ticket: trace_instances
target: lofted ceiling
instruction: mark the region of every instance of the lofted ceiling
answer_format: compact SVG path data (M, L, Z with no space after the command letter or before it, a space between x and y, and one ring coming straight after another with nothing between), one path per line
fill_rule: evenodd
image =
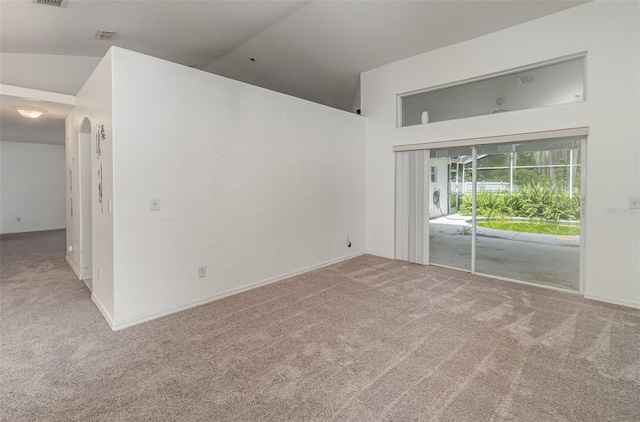
M572 7L586 2L573 0L447 1L204 1L169 0L159 1L139 0L117 1L63 0L63 7L38 4L33 0L1 0L0 5L0 83L75 95L108 48L114 45L140 52L340 109L352 111L359 107L359 73L407 57L493 32ZM110 41L95 39L96 30L117 31L116 36Z

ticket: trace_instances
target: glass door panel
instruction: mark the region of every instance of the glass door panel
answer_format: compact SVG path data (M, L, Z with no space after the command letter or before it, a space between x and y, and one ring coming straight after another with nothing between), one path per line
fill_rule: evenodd
M481 145L477 147L476 248L475 272L484 274L549 285L579 291L580 243L580 194L581 166L580 139L534 141L518 143Z
M472 152L471 147L461 147L459 148L434 149L430 151L429 193L429 263L471 271L471 172Z

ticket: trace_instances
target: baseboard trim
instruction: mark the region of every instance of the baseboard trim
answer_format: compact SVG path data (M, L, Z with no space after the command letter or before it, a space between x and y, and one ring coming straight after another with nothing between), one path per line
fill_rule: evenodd
M93 279L92 278L92 269L86 269L82 272L80 280L84 281Z
M592 294L588 294L584 293L584 298L597 301L623 306L631 308L640 309L640 303L636 302L629 301L617 299L605 296Z
M92 282L91 285L87 282L93 280L89 278L84 278L86 279L82 279L82 280L89 291L92 293L93 291Z
M66 261L79 280L82 280L81 276L82 274L78 269L71 259L67 254L65 257L65 259Z
M379 257L395 260L395 256L377 252L371 251L367 251L363 253Z
M79 280L83 281L87 279L91 279L92 278L92 274L91 270L89 270L82 272L77 268L75 264L67 254L65 257L66 261L69 265Z
M66 230L66 225L62 227L45 228L41 228L29 229L27 230L21 229L17 231L13 231L1 232L0 235L9 234L16 234L27 233L40 232L53 231L62 230Z
M91 299L97 307L107 322L112 331L116 331L117 329L113 321L112 317L109 313L106 308L92 291L91 298Z
M281 275L269 278L240 287L232 289L186 304L166 310L131 318L114 324L110 323L114 331L119 330L133 326L158 318L212 302L229 296L273 283L292 277L311 271L332 265L363 255L368 252L358 252L326 261L291 272Z

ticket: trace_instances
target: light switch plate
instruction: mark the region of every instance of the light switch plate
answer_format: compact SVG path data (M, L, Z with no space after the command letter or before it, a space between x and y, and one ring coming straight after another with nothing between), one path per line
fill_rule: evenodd
M630 197L629 200L629 209L635 209L640 210L640 197Z
M155 211L160 210L160 199L158 198L151 198L150 201L150 210Z

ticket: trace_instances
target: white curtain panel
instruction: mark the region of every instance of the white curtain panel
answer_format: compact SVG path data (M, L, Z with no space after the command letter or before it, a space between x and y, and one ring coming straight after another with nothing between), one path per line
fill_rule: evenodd
M424 265L428 264L428 212L428 188L429 150L424 150L396 152L395 197L395 258Z

